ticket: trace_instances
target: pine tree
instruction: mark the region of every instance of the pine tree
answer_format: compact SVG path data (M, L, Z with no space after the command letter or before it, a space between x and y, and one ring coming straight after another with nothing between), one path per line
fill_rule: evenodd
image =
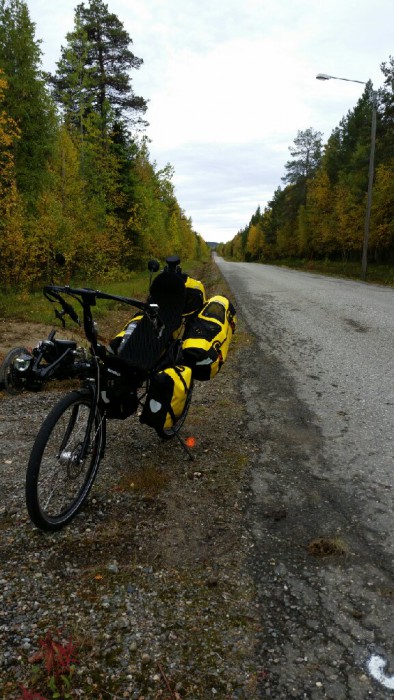
M298 131L293 146L288 147L293 160L288 161L285 166L287 173L282 179L283 182L290 184L297 184L301 181L303 181L312 176L320 164L322 152L322 133L315 131L310 127L304 131Z
M86 116L92 110L99 114L103 130L107 129L109 124L115 120L131 119L133 124L144 124L141 115L145 113L147 106L145 99L134 94L129 73L131 69L139 69L143 61L135 56L129 48L133 42L116 15L109 12L102 0L89 0L89 5L81 4L76 7L74 32L67 34L67 46L62 48L61 58L57 64L57 74L51 78L55 87L54 97L63 107L68 118L80 127L81 116Z

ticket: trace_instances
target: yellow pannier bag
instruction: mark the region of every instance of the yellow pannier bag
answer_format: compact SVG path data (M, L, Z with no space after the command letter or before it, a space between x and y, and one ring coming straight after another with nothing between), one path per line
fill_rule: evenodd
M205 288L202 282L187 275L185 282L186 297L184 307L182 314L183 317L188 317L196 313L200 312L206 301L206 297Z
M218 372L226 360L230 343L236 327L236 312L234 307L226 297L218 295L209 299L199 314L188 322L183 338L182 347L184 363L192 368L193 378L202 381L212 379Z
M190 388L192 380L192 371L190 367L177 365L160 371L155 374L150 381L147 395L140 418L141 423L146 424L158 430L167 430L173 427L177 420L183 413Z

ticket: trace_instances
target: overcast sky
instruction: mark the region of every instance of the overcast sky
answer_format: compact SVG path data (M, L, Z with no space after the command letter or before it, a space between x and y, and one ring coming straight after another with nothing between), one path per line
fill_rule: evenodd
M394 55L394 0L275 0L134 0L108 0L108 9L117 15L132 39L134 54L145 61L140 70L132 72L134 92L150 101L147 116L151 158L160 168L169 162L175 167L174 183L179 204L193 221L194 228L208 241L228 241L248 223L259 204L263 209L281 182L291 146L298 132L310 127L323 133L324 143L349 109L353 109L363 91L363 85L335 80L323 82L314 78L319 72L361 81L372 80L376 89L384 83L380 65ZM53 72L67 33L73 29L75 7L80 3L72 0L26 0L32 21L36 23L36 38L42 40L43 68Z

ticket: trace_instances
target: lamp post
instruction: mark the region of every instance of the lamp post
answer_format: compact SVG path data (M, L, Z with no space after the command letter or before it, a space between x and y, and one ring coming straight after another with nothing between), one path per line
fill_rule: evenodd
M370 222L372 199L372 193L374 174L375 145L376 141L377 102L377 93L371 90L372 106L371 142L370 151L368 181L367 206L364 227L364 234L361 269L361 279L365 281L367 272L367 261L368 245ZM348 79L320 73L316 77L316 79L325 81L331 79L341 80L345 81L359 83L364 85L368 84L363 81Z

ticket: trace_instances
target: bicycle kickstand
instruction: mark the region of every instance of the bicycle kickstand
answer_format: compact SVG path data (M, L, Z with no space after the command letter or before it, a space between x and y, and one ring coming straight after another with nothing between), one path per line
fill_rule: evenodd
M190 461L194 461L194 456L179 433L177 432L176 431L175 435L183 449L188 456Z

